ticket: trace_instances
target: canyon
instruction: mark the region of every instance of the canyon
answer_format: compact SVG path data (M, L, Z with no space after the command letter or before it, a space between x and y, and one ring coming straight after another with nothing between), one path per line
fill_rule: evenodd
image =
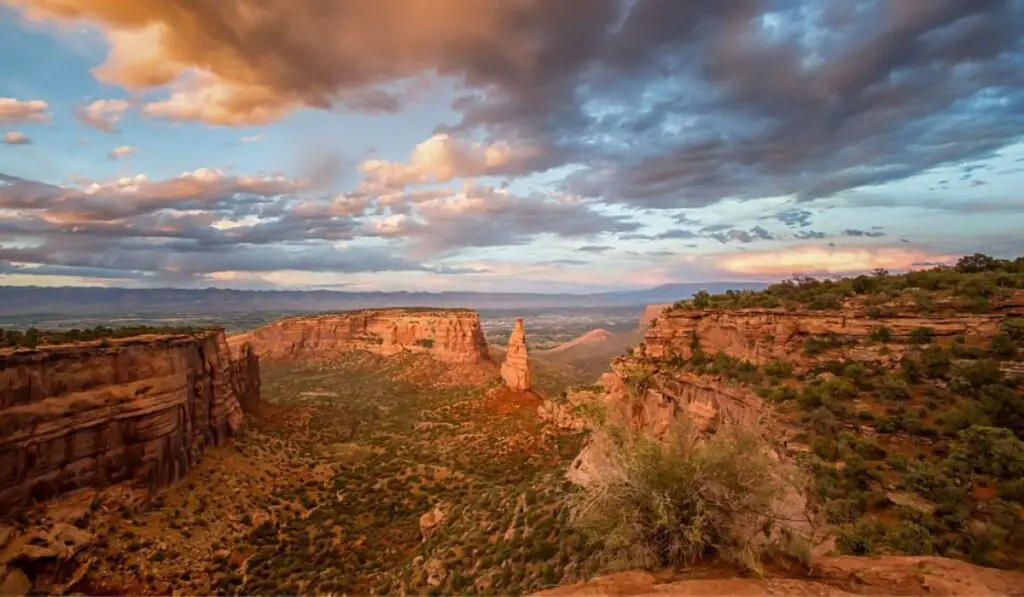
M477 313L464 309L394 308L291 317L227 338L220 330L111 339L0 352L0 505L12 511L35 507L27 525L0 527L0 584L39 592L240 593L528 593L544 589L551 595L622 594L1023 594L1024 574L975 565L1016 568L1020 560L1011 462L995 472L981 469L970 444L1012 446L1013 405L1021 389L1021 351L1007 349L1024 314L1024 293L1012 292L971 313L937 301L927 309L896 299L880 308L854 296L837 308L696 306L693 301L648 306L634 331L610 333L598 329L556 350L529 350L523 318L517 319L499 364L490 355ZM697 563L683 574L614 571L601 558L613 556L576 526L561 500L610 479L609 435L625 430L662 442L686 423L709 439L732 427L755 431L770 450L773 473L796 483L770 507L785 527L763 532L767 542L795 541L756 578L737 578L733 560ZM550 363L606 353L615 355L594 384L553 383ZM90 513L67 521L57 514L72 499ZM962 425L953 416L968 406L980 411ZM973 468L966 477L956 467L965 457Z
M79 488L102 487L124 481L139 481L155 489L185 476L208 446L222 445L242 424L242 405L258 401L258 366L254 356L233 362L222 330L212 330L191 335L145 336L0 352L0 509L13 509Z

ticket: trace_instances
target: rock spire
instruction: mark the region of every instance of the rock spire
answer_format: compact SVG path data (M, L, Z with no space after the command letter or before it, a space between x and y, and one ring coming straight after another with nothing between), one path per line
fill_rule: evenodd
M513 390L520 391L526 391L531 389L531 383L524 327L522 318L517 318L513 332L510 336L505 360L501 368L501 374L506 386Z

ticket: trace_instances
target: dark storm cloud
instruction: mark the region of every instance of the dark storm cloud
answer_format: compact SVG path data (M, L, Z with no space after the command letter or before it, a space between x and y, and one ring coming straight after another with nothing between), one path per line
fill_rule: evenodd
M875 230L871 231L866 231L858 229L846 229L843 234L846 236L857 237L881 237L885 236L885 233L880 231Z
M300 106L392 112L400 108L404 94L387 88L431 72L460 80L466 92L455 103L460 121L437 130L522 141L539 150L528 169L538 172L569 163L580 166L564 186L582 196L652 208L700 207L723 199L795 194L804 202L859 187L904 179L936 166L983 159L1024 135L1024 3L1020 0L853 0L841 3L806 0L525 0L510 2L390 0L312 1L135 2L130 6L115 0L69 0L58 5L46 0L24 0L28 5L64 18L82 18L115 28L163 24L162 62L144 64L122 53L98 71L105 79L136 89L168 84L183 69L201 67L218 76L225 87L215 111L199 106L180 116L224 124L250 124L277 118Z

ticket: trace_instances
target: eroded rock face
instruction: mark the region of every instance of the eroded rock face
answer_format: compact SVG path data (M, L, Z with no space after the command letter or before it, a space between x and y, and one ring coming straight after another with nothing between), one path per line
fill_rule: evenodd
M195 335L145 336L85 344L60 346L0 353L0 509L18 507L81 487L99 487L124 481L141 481L155 488L181 478L200 456L206 446L222 444L243 423L240 402L258 381L239 382L234 378L237 371L252 371L255 357L242 369L232 363L223 331L215 330Z
M525 334L522 318L517 318L514 329L509 339L505 361L501 367L501 376L508 388L518 391L527 391L531 389L531 383Z
M259 359L281 360L305 358L328 359L349 351L362 350L385 356L407 352L428 354L445 363L480 363L489 361L487 346L477 313L469 310L443 309L430 310L414 309L381 309L283 319L247 333L233 336L228 340L233 350L238 351L248 342Z
M906 341L915 329L924 327L931 328L935 337L990 335L997 333L1002 314L963 314L952 317L913 315L871 318L859 310L824 312L793 312L782 309L738 309L734 310L675 310L664 313L645 333L645 349L648 356L658 359L671 357L675 353L689 359L695 346L709 354L721 353L762 365L776 359L792 362L796 367L815 364L819 361L844 359L884 363L898 358L899 344ZM808 338L826 336L831 334L847 340L847 345L832 348L812 359L803 352ZM863 341L874 331L884 326L890 330L894 345L885 349L880 345L865 347Z
M260 378L259 359L250 343L246 343L234 354L235 358L233 362L234 372L234 381L236 385L236 394L243 412L250 413L256 409L260 399Z
M659 316L673 305L667 303L665 304L655 304L647 305L641 315L639 323L639 328L644 329L651 325Z

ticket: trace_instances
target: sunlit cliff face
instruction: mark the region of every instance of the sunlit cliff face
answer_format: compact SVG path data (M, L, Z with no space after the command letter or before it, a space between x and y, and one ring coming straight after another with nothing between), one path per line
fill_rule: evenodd
M11 0L0 13L0 51L19 57L0 81L0 283L481 290L594 291L694 280L773 279L795 273L844 274L881 267L900 271L978 251L1006 257L1024 252L1016 222L1024 215L1024 4L1019 0L813 2L809 0L518 0L509 2L389 0L223 0Z

